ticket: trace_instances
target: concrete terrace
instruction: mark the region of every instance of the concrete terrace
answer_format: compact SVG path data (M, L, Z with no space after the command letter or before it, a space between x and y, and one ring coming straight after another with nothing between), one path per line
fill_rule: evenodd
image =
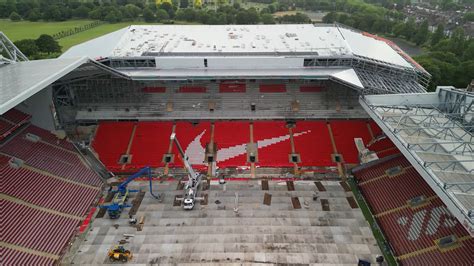
M133 252L134 257L129 264L259 264L321 264L355 265L359 258L375 262L375 257L381 253L369 227L359 208L351 208L347 198L353 196L351 192L347 192L337 181L322 181L318 188L313 181L294 181L294 191L289 191L286 182L270 181L268 191L262 189L261 181L255 180L246 181L229 181L225 186L212 182L209 190L200 191L201 195L208 194L208 205L197 205L193 211L184 211L181 207L173 206L174 196L183 194L183 190L177 190L177 181L154 183L154 188L164 195L162 202L155 200L147 192L135 217L145 216L144 230L140 231L128 224L128 210L124 211L120 219L112 220L106 216L93 220L85 239L80 240L79 248L74 248L67 261L74 264L108 264L107 250L122 240L127 240L125 247ZM131 189L139 187L144 191L148 191L148 182L134 182L129 185ZM271 206L263 204L265 192L272 195ZM294 209L291 198L297 197L301 205L301 209ZM324 211L322 206L325 199L329 205L329 211ZM238 192L238 212L234 211L236 198ZM318 195L317 202L312 199L316 190ZM132 234L135 236L126 239L123 234Z

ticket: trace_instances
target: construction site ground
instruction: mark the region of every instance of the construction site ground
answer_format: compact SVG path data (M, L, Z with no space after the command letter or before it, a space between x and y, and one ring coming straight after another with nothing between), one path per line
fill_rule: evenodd
M119 219L111 220L106 213L103 218L95 218L86 234L78 239L79 243L69 256L68 263L82 265L95 265L111 263L107 257L107 250L120 243L133 252L133 259L127 264L152 264L156 265L171 264L233 264L237 265L252 264L309 264L356 265L360 258L375 263L375 259L381 252L361 211L354 203L353 194L337 181L294 181L291 185L284 181L268 181L268 190L263 190L261 180L228 181L224 186L213 180L209 189L199 192L198 196L203 197L207 194L207 205L203 205L198 201L193 211L184 211L181 206L174 206L176 195L181 195L185 192L178 189L177 181L154 182L154 192L158 191L163 197L160 201L151 197L148 191L148 181L131 182L129 189L140 189L146 193L138 209L135 217L144 223L138 227L129 225L128 220L129 209L125 210ZM130 204L138 193L131 193Z

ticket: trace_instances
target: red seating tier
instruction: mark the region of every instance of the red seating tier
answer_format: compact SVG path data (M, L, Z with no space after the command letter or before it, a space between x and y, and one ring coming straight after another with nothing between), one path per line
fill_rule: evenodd
M8 234L2 234L2 241L27 248L58 255L67 243L74 233L74 231L79 224L78 220L73 219L45 212L12 202L0 199L0 203L2 207L2 215L9 218L2 220L2 228L4 232L8 232Z
M355 176L359 182L363 182L380 176L386 174L386 170L390 169L390 168L399 166L403 168L410 166L409 162L406 158L401 155L399 155L386 161L380 162L376 164L366 168L360 170L355 172Z
M441 266L448 265L463 265L467 266L472 264L474 260L474 256L473 252L474 248L474 237L462 242L460 247L454 249L441 252L442 251L437 250L421 254L407 259L401 260L401 265L411 266L410 265L416 266L421 265L437 265Z
M335 165L331 158L333 151L330 137L326 122L322 121L298 121L295 128L293 130L295 147L295 151L300 154L301 162L299 165L304 166L328 166Z
M214 141L217 145L218 151L217 158L217 165L220 167L238 167L247 165L247 160L246 145L250 140L250 128L248 122L235 122L227 121L225 122L216 122L214 129ZM235 149L228 149L233 147Z
M6 266L21 265L54 265L55 260L49 258L20 251L4 247L1 248L2 265Z
M98 189L89 188L65 182L55 178L37 173L31 171L23 168L15 169L7 166L3 169L2 184L2 192L13 197L18 198L33 204L61 212L79 216L83 216L87 211L99 192Z
M19 124L19 125L23 124L28 121L31 117L31 115L26 114L18 110L14 109L10 109L10 110L3 114L2 117L7 120L15 124Z
M363 138L364 143L368 143L371 139L370 133L369 133L366 120L354 120L340 121L336 120L330 122L331 127L334 138L338 152L343 155L344 161L347 163L359 163L358 155L358 151L356 147L354 142L354 138Z
M99 154L99 158L109 170L113 171L120 170L121 166L119 163L120 157L125 154L128 146L133 129L135 123L131 122L101 122L98 127L95 137L92 143L92 146L97 153Z
M22 132L7 144L0 148L0 151L11 156L21 159L31 166L74 181L97 186L103 183L98 175L84 165L75 152L60 149L52 145L41 142L33 142L25 138L25 132Z
M426 197L430 197L436 195L422 177L418 174L414 168L408 168L405 173L394 177L387 177L371 182L359 185L360 189L361 188L366 199L372 208L374 214L376 214L405 205L407 201L416 197L423 195ZM386 196L390 194L390 198Z
M220 83L219 86L219 92L222 93L242 93L246 92L246 84L244 83Z
M137 124L137 126L129 155L132 155L131 164L127 165L125 169L136 170L146 166L157 167L163 166L162 160L164 154L168 152L170 135L171 135L173 123L171 122L142 122Z
M468 235L468 233L464 228L441 201L440 198L432 201L429 205L416 209L406 208L393 213L388 214L378 218L378 222L395 251L396 255L401 255L409 253L429 247L435 244L434 240L454 234L459 237Z
M258 143L258 166L269 167L290 167L294 165L289 162L289 155L291 152L291 147L288 128L286 127L286 123L282 121L273 121L269 122L265 121L254 122L254 128L253 132L254 136L254 141Z
M187 122L177 122L175 131L178 139L182 147L186 153L189 158L191 163L197 168L206 167L204 162L205 150L206 145L210 140L211 126L210 122L202 122L195 125L191 123ZM173 152L175 155L175 163L169 166L178 167L183 167L182 159L180 158L178 150L173 143ZM188 146L195 140L197 145L192 148ZM199 140L200 134L201 136Z
M25 131L25 132L33 134L40 137L41 139L42 140L49 143L69 150L74 151L75 149L72 143L69 141L65 139L60 139L50 132L46 130L36 126L30 125Z

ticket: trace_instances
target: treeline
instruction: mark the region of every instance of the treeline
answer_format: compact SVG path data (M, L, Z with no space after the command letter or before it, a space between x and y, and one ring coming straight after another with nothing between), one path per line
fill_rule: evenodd
M36 39L25 39L14 42L15 46L24 54L31 60L36 59L55 58L61 54L61 47L57 41L50 35L42 34Z
M124 21L135 21L141 19L147 22L151 22L174 23L174 20L203 23L204 24L256 24L261 23L265 24L284 23L308 23L312 21L305 14L301 13L293 15L288 15L275 19L271 14L279 10L277 4L271 5L258 11L254 8L244 9L237 3L233 5L219 4L216 9L195 8L189 7L190 0L174 1L162 1L158 5L153 1L137 0L93 1L87 2L73 1L41 0L10 0L6 2L0 2L0 18L9 18L13 21L27 20L32 21L44 20L47 21L62 21L75 18L80 19L90 19L110 22L113 23Z
M474 76L474 39L470 39L466 37L463 29L459 27L454 30L450 37L445 35L444 29L444 25L439 25L434 33L430 32L427 20L417 24L413 18L404 19L392 11L382 10L382 14L375 10L380 7L376 7L376 9L364 9L358 10L352 13L330 12L323 18L323 22L328 23L338 22L367 32L379 34L390 37L399 37L420 46L427 52L422 55L413 58L424 67L428 72L432 74L432 79L429 85L429 90L434 90L436 86L445 85L451 85L457 87L466 87Z

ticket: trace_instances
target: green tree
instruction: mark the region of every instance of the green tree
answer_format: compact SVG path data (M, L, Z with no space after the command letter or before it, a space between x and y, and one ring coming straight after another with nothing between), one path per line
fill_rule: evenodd
M462 27L457 27L453 32L453 33L450 40L451 51L457 55L462 55L464 49L465 39L465 35L464 31Z
M168 20L170 18L169 15L166 10L162 9L158 9L156 15L156 19L159 23L160 22L164 20Z
M429 35L428 22L426 19L420 26L414 36L414 42L418 45L420 45L424 43L428 40Z
M20 15L16 12L11 12L10 16L9 17L10 20L16 22L21 20L22 19Z
M263 24L275 24L275 20L273 16L273 15L266 13L262 15L261 16L261 20Z
M141 13L141 9L135 5L133 4L128 4L126 5L120 9L124 18L126 19L133 20L137 18L140 14Z
M40 52L51 54L49 53L60 53L61 51L61 47L55 39L51 36L46 34L42 34L39 38L35 40L35 42Z
M89 13L91 10L91 9L84 5L80 5L79 7L73 10L73 16L79 18L88 18L89 14Z
M115 7L111 7L109 12L108 13L105 17L105 20L111 23L116 23L122 21L123 17L123 16L119 9Z
M39 52L38 46L36 44L35 40L29 39L23 39L25 40L21 40L14 42L15 46L24 54L28 57L32 57L36 56Z
M41 19L41 14L39 9L38 8L34 8L30 10L26 18L28 20L33 22L37 21Z
M149 9L148 7L143 10L143 17L146 23L147 22L153 22L157 19L156 18L153 12L150 8Z
M259 21L259 16L257 12L254 8L250 8L247 10L241 10L237 13L236 18L236 23L239 24L257 24Z
M444 26L443 24L439 24L436 30L432 36L431 41L431 46L434 46L438 44L444 37Z
M332 23L336 22L336 21L338 17L337 13L335 12L330 12L328 13L323 17L322 22L325 23Z
M415 34L416 30L416 26L414 18L409 18L407 22L406 22L402 33L405 38L409 40L412 40Z
M188 7L189 5L189 0L180 0L180 8L183 9Z

